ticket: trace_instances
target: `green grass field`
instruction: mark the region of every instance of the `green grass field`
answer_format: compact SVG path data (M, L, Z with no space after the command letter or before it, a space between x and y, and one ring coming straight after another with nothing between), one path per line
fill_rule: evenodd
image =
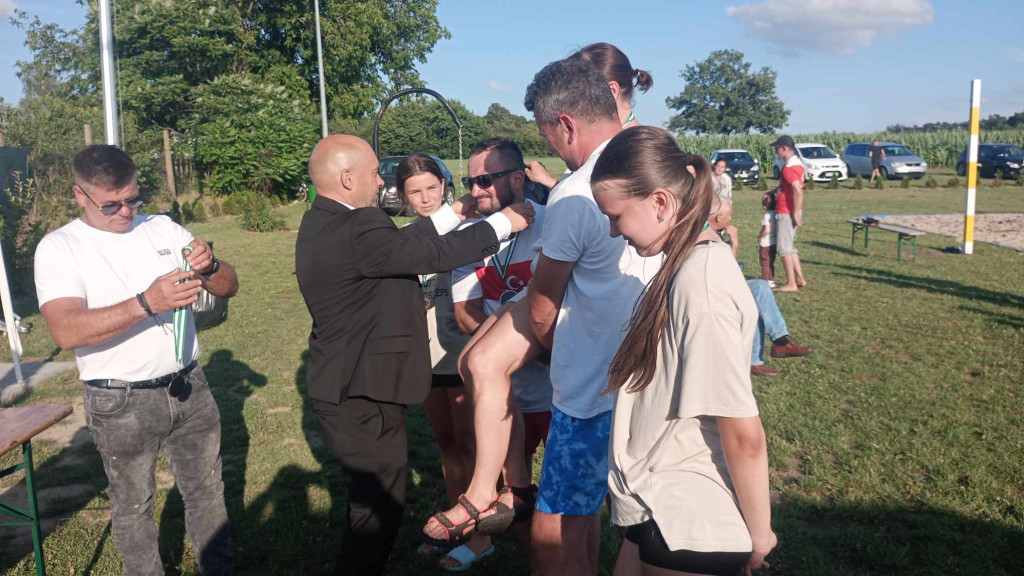
M774 496L773 522L782 544L770 557L772 574L795 575L1024 575L1024 410L1024 255L981 243L971 258L944 253L956 240L928 234L919 240L917 262L896 263L896 237L878 232L868 250L851 249L848 218L862 213L943 213L963 210L963 189L901 188L893 181L886 190L818 187L806 195L805 224L798 243L810 287L798 294L777 296L794 338L818 349L808 359L769 360L782 376L753 381L768 437ZM221 218L193 226L198 236L216 241L218 255L237 266L242 286L226 324L202 333L203 361L222 414L224 481L239 575L323 574L331 567L343 527L345 494L340 468L326 450L304 396L305 350L310 322L293 275L294 231L260 234L240 232L234 218ZM45 540L50 574L119 574L119 561L110 538L106 483L98 454L80 430L71 446L42 441L35 444L40 490L75 487L44 510L60 524ZM439 461L422 408L410 409L410 483L408 511L388 572L399 575L441 574L435 559L416 556L417 532L428 515L445 504ZM160 464L162 483L155 500L162 552L168 575L199 574L184 532L183 503ZM748 276L757 268L755 239L760 218L759 191L735 191L736 214ZM32 575L31 549L8 539L23 529L0 530L0 574ZM528 566L510 538L502 538L497 553L475 570L480 574L528 575ZM1024 212L1024 188L1009 186L979 191L978 212ZM71 403L81 395L80 384L69 375L49 382L18 403ZM26 355L33 359L71 357L56 350L39 315L34 316L36 328L26 340ZM610 575L619 543L616 530L605 522L600 573ZM298 227L302 206L281 209L291 229ZM560 163L545 161L553 173L561 172ZM0 469L14 462L10 454L0 460ZM457 160L448 164L458 178Z

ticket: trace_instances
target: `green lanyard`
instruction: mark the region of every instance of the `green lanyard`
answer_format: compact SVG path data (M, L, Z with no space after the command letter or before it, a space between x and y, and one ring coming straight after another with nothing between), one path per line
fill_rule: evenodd
M710 228L710 223L706 221L701 231L701 233L702 233L706 231Z
M629 115L627 119L623 122L622 127L624 128L635 119L635 117L633 111L631 110Z
M497 253L491 257L491 261L498 272L507 289L509 287L505 281L508 273L517 239L517 233L513 233L510 237L510 244L507 250L507 254L503 266L500 262Z
M179 307L174 310L173 315L173 328L175 347L176 360L179 370L184 368L183 359L184 342L186 330L187 316L187 307ZM181 250L183 258L182 272L186 272L192 269L185 257L192 252L191 248L187 246Z

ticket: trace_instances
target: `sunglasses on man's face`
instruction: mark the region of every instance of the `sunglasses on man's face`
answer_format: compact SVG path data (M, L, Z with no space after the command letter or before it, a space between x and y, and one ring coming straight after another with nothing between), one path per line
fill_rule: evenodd
M474 184L483 189L490 188L496 179L506 175L525 168L525 166L521 166L516 168L495 173L488 174L484 174L474 177L463 177L461 181L463 185L467 190L472 191Z
M131 211L135 211L143 205L144 201L138 196L125 201L108 203L101 205L95 202L85 190L79 187L82 192L97 208L101 214L109 216L115 214L120 211L122 207L128 207Z

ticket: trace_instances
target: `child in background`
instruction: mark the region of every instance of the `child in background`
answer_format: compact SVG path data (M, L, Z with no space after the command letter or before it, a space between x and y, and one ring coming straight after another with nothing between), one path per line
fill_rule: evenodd
M762 279L767 280L773 289L775 287L774 274L776 255L776 229L774 222L776 217L775 206L775 190L764 193L762 200L762 206L765 211L762 221L761 229L758 237L759 249L759 256L762 272Z

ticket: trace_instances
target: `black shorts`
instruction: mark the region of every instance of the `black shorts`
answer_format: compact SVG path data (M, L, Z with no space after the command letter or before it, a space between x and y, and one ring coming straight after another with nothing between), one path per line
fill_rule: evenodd
M746 563L750 556L750 552L700 552L685 550L670 551L659 529L653 519L646 522L628 527L625 538L638 546L641 560L645 564L669 570L717 576L736 576Z
M465 385L458 374L433 374L432 377L431 388L451 388L460 387Z

